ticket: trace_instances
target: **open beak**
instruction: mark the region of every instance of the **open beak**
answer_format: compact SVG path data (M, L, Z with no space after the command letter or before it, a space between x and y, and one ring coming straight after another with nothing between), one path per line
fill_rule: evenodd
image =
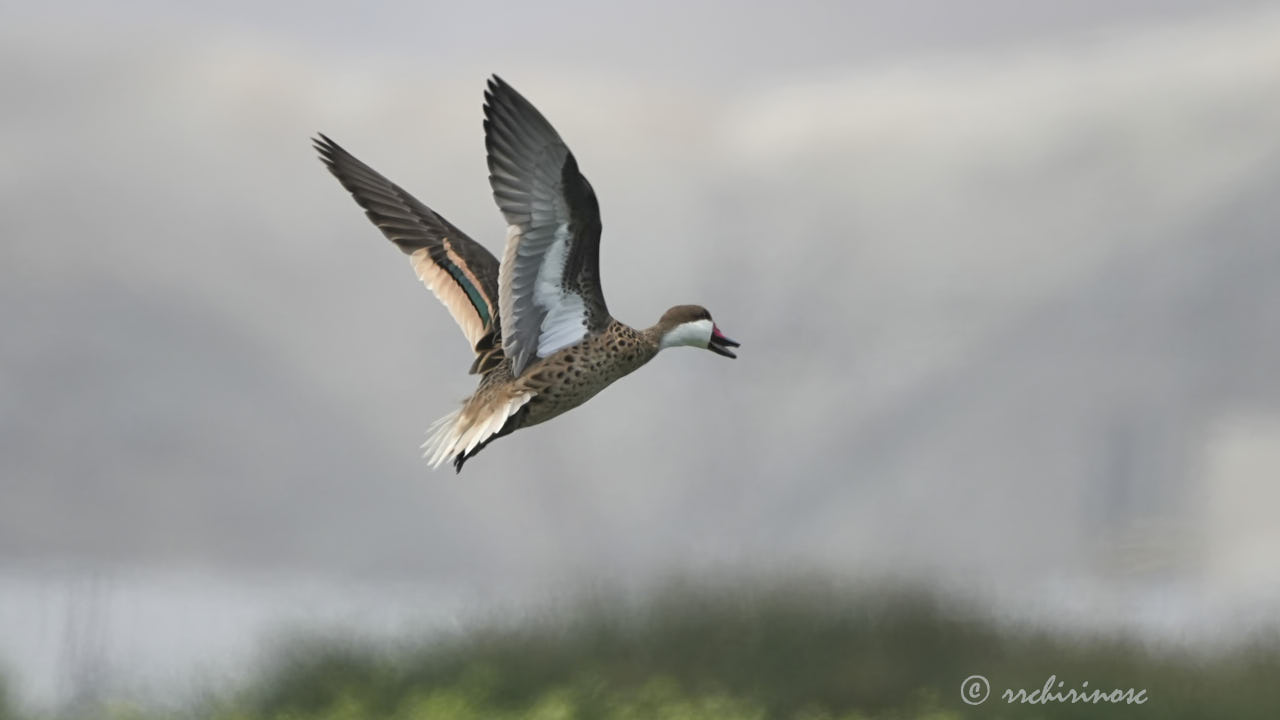
M740 343L732 340L721 333L718 327L713 326L713 330L712 337L708 345L708 349L723 356L736 359L736 355L728 348L735 347L739 347Z

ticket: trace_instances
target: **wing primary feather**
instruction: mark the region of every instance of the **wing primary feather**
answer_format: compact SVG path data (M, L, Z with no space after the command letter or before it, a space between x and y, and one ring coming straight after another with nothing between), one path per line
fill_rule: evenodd
M323 163L364 210L370 221L404 252L409 255L419 277L446 306L479 357L481 353L480 340L490 333L500 333L498 280L499 263L496 257L441 216L351 154L323 133L318 133L313 144ZM485 347L483 351L492 355L493 347Z

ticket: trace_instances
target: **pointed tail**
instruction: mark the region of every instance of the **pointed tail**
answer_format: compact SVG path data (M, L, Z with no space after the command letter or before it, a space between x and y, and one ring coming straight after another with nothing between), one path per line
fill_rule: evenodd
M460 472L463 463L491 440L514 430L515 426L507 427L509 420L535 396L531 391L521 391L516 394L485 398L474 396L462 407L434 422L428 430L429 436L423 444L424 456L433 468L438 468L446 459L453 458L456 470Z

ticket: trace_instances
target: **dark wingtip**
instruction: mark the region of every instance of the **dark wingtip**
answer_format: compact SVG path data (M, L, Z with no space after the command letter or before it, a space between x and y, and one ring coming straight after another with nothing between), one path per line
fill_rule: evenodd
M487 79L484 93L485 105L486 111L494 101L496 94L505 83L498 75L493 74Z
M462 468L466 461L467 457L465 453L459 453L455 458L453 462L455 469L455 474L460 474Z
M321 161L331 168L333 167L335 160L335 154L342 149L323 133L317 132L315 137L311 138L312 147L320 156Z
M490 109L500 105L510 108L517 108L522 105L532 106L526 99L507 82L497 74L492 74L487 81L484 95L485 101L486 117L490 117Z

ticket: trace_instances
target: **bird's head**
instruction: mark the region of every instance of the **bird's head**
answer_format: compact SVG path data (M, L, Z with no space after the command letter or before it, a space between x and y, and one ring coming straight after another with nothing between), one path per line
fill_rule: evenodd
M735 354L729 349L741 345L727 337L721 332L712 319L709 311L699 305L681 305L670 308L660 319L657 326L660 339L660 349L678 346L690 346L704 348L729 358L736 358Z

